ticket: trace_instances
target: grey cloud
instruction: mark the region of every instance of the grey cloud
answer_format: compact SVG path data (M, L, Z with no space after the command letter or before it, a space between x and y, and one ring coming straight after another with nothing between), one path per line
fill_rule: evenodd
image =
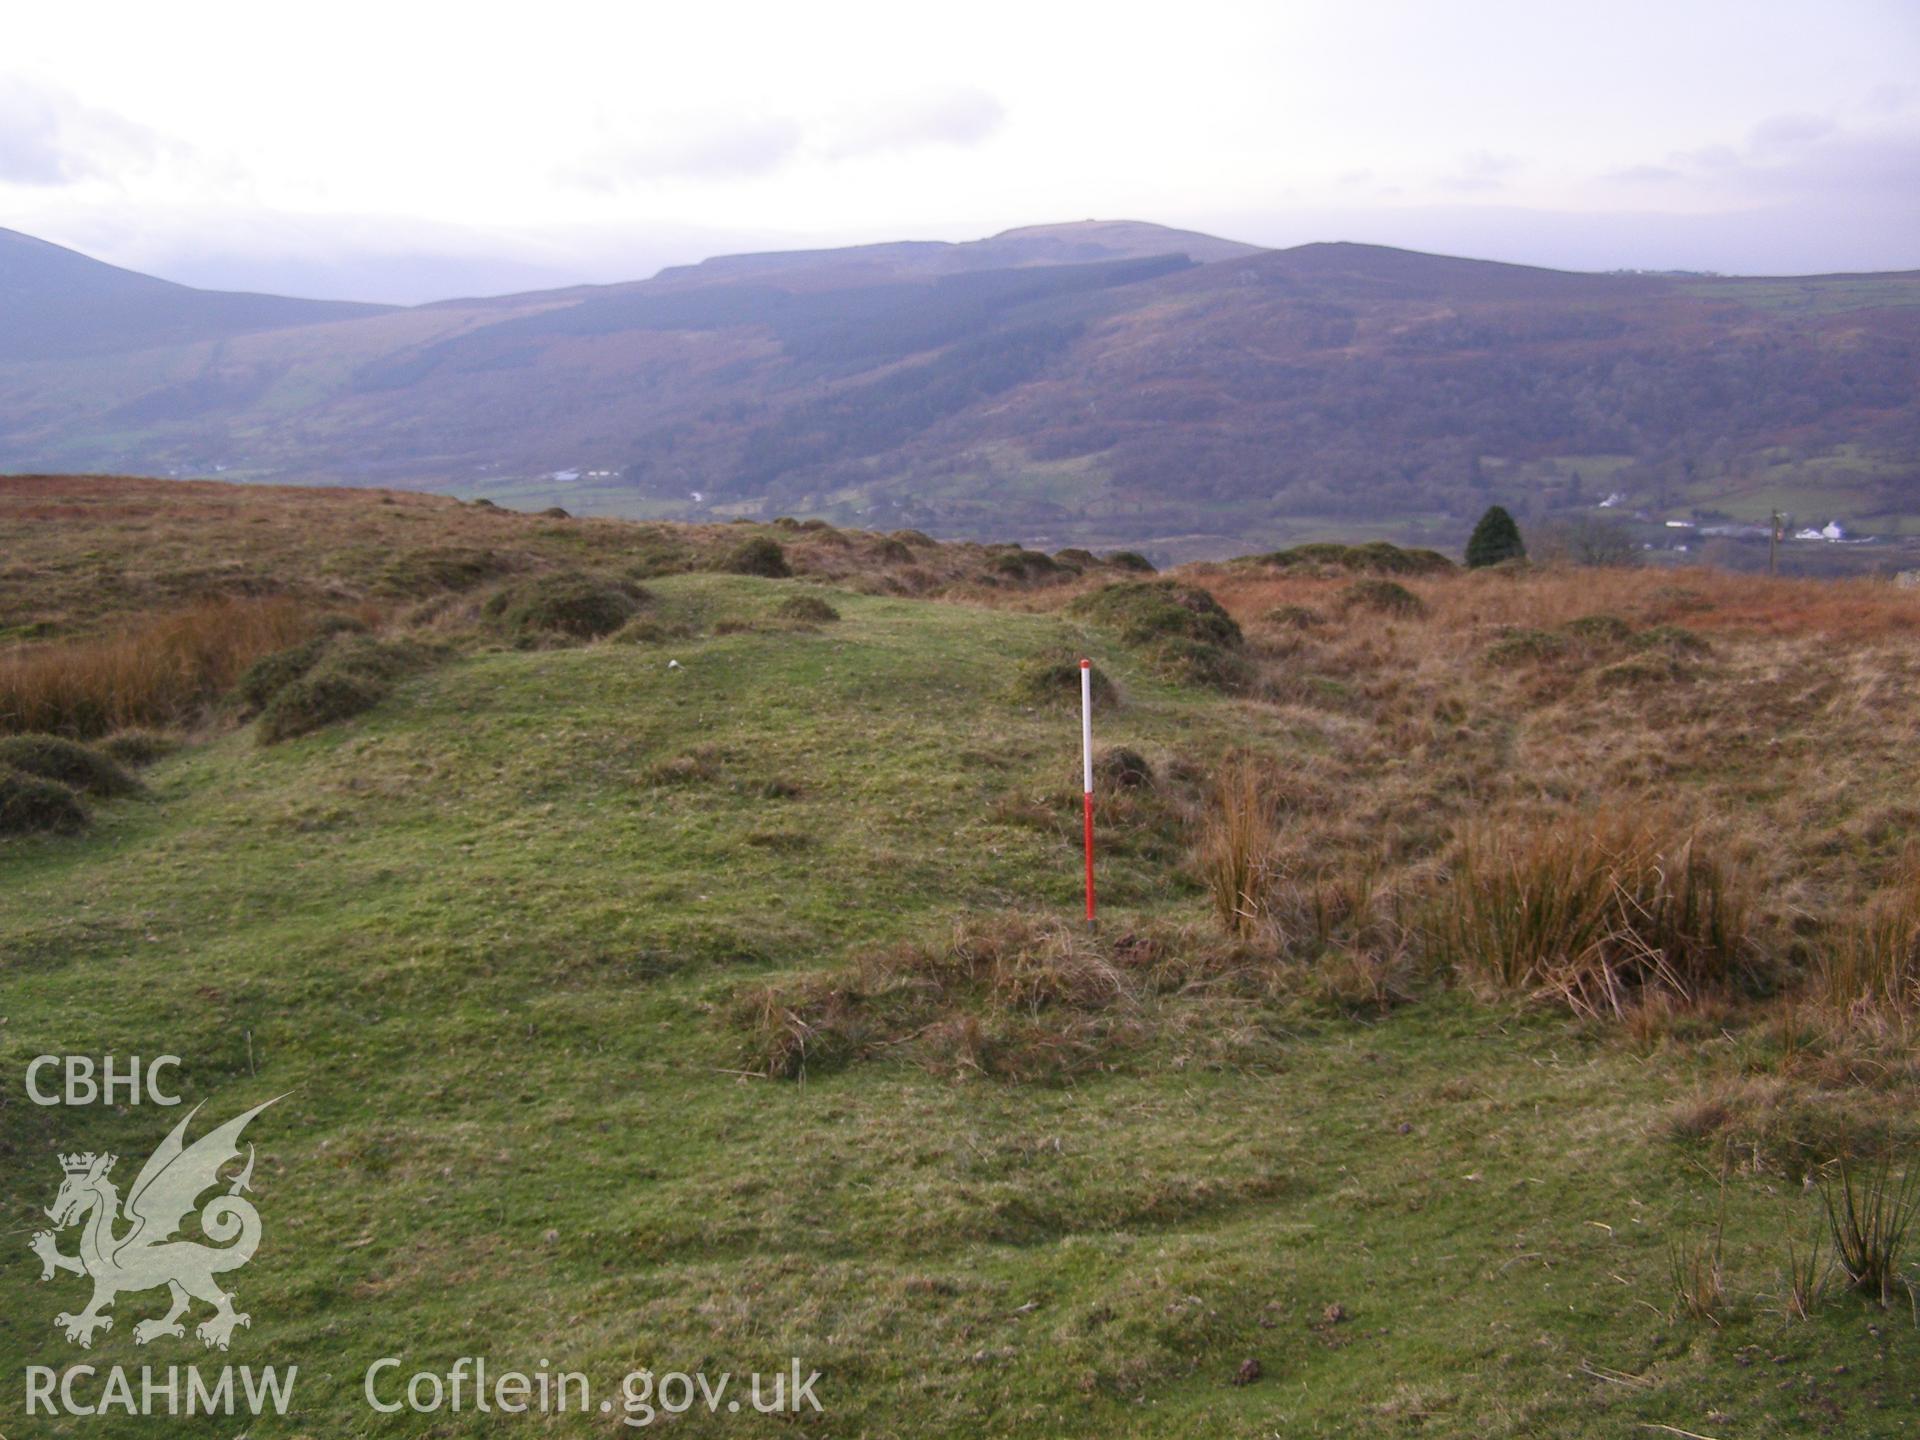
M1504 177L1521 168L1524 164L1518 156L1481 150L1465 156L1458 172L1441 180L1441 185L1447 189L1463 192L1496 190L1503 188L1507 183Z
M967 147L988 139L1004 125L1006 111L997 99L981 90L965 89L882 106L844 119L829 129L824 149L831 158L844 158L939 145Z
M615 144L582 164L563 171L560 178L583 188L605 190L655 180L722 180L752 178L780 171L808 154L839 160L937 146L970 146L990 137L1004 122L1004 110L997 100L981 91L963 90L879 107L808 124L786 117L740 120L687 119L664 124L643 140Z
M19 75L0 75L0 181L29 186L61 186L96 177L111 178L130 169L151 167L163 147L154 132L111 112L85 105L69 93L40 85Z
M1669 165L1642 164L1611 172L1603 177L1608 180L1631 183L1647 183L1664 184L1684 179L1683 172Z
M1605 180L1632 184L1684 181L1705 197L1746 205L1815 204L1837 208L1903 209L1902 202L1920 194L1920 127L1894 124L1870 129L1846 129L1825 117L1782 114L1759 123L1744 146L1716 145L1669 155L1663 162L1634 165L1605 175Z
M1752 131L1750 141L1752 148L1757 151L1789 146L1822 139L1835 131L1834 121L1825 117L1800 114L1781 114L1762 120Z
M763 175L782 168L798 154L804 136L800 126L791 120L771 118L762 120L712 122L696 120L675 122L642 142L614 147L592 164L567 177L590 188L608 188L622 183L667 179L731 179Z

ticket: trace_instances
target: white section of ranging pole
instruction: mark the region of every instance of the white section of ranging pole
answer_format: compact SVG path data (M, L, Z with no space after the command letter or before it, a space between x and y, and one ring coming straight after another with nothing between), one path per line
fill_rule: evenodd
M1081 669L1083 752L1083 793L1090 795L1093 791L1093 760L1091 714L1091 661L1082 658Z
M1087 924L1091 929L1095 920L1093 792L1093 761L1091 715L1091 660L1084 657L1081 661L1083 763L1083 819L1085 858L1085 911Z

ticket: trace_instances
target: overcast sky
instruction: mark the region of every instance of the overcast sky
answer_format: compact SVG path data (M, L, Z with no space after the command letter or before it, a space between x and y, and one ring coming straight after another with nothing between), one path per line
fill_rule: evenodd
M1579 268L1700 268L1749 273L1920 267L1920 3L1910 0L1373 3L1369 0L950 5L836 3L626 4L146 3L8 7L0 56L0 224L191 283L403 300L640 275L727 250L904 238L968 239L1017 225L1090 217L1147 219L1274 245L1349 238Z

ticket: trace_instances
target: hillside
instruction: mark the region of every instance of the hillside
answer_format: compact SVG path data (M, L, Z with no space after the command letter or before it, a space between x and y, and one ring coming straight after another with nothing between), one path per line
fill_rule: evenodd
M70 355L0 358L0 469L116 469L425 486L521 505L654 518L804 515L953 536L1144 547L1173 557L1361 528L1452 545L1491 499L1533 522L1591 516L1610 495L1660 542L1665 518L1755 522L1780 507L1805 525L1841 518L1855 534L1920 531L1920 274L1766 279L1564 273L1340 243L1271 252L1149 225L1089 222L1016 231L966 245L903 244L715 259L639 282L368 313L316 310L283 327L164 345L155 326L134 325L117 348Z
M128 1294L85 1352L51 1323L85 1291L27 1254L73 1149L113 1150L131 1172L181 1111L0 1105L14 1261L0 1270L0 1351L7 1365L299 1365L294 1409L247 1424L255 1436L422 1434L420 1416L369 1411L361 1377L378 1356L444 1375L459 1356L588 1374L597 1400L633 1370L819 1371L822 1411L780 1433L970 1435L1907 1436L1920 1346L1905 1293L1854 1295L1836 1272L1796 1292L1791 1245L1825 1234L1821 1185L1841 1156L1914 1155L1920 986L1908 949L1879 989L1834 962L1869 952L1876 916L1911 926L1920 594L1886 585L1558 570L1473 573L1383 546L1187 568L1156 590L1125 563L801 525L684 527L518 514L426 495L48 476L0 488L0 635L36 637L0 650L0 732L32 692L137 770L134 793L84 796L84 826L0 836L0 1010L12 1070L37 1053L180 1054L177 1091L220 1121L268 1098L250 1179L267 1237L237 1282L252 1319L222 1356L193 1339L133 1338L158 1297ZM1079 925L1078 720L1054 666L1086 652L1115 689L1098 712L1101 926ZM95 686L132 700L162 641L228 680L114 736L81 703ZM1629 945L1560 949L1503 921L1635 886ZM271 727L305 677L377 659L390 667L354 708L279 739ZM589 641L523 603L564 585L627 606ZM772 1422L692 1410L675 1434L771 1433ZM617 1434L619 1415L575 1412L543 1423L562 1435ZM496 1434L497 1416L439 1413L433 1434ZM105 1414L88 1433L147 1435L156 1422ZM0 795L31 756L0 741Z
M10 230L0 229L0 365L170 348L383 313L391 307L193 289L104 264L67 249ZM233 395L228 403L243 402L246 397Z

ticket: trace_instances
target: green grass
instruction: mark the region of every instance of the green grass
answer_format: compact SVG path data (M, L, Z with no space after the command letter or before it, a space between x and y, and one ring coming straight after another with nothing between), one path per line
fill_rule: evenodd
M797 1084L742 1077L724 1008L739 985L836 966L858 946L937 934L963 911L1077 905L1077 851L1066 833L995 818L998 802L1070 791L1077 778L1077 716L1002 699L1020 660L1088 647L1124 692L1100 737L1163 759L1241 744L1300 759L1278 713L1159 682L1101 636L1056 619L829 592L844 621L820 631L751 628L704 639L476 655L403 680L372 713L266 750L239 731L150 767L151 799L100 804L91 836L0 842L0 1043L10 1078L37 1053L181 1054L181 1091L216 1121L285 1091L251 1132L266 1242L236 1283L253 1320L227 1361L300 1365L297 1415L252 1423L251 1436L495 1434L490 1416L376 1417L359 1400L361 1370L381 1354L440 1371L459 1355L585 1371L604 1395L627 1369L821 1369L822 1435L1623 1435L1648 1422L1714 1435L1909 1435L1920 1341L1905 1317L1838 1302L1793 1325L1762 1297L1818 1198L1743 1176L1727 1195L1728 1305L1719 1326L1669 1318L1668 1239L1713 1222L1718 1179L1661 1129L1694 1064L1641 1059L1601 1034L1441 995L1362 1021L1308 998L1229 1007L1071 1085L954 1082L884 1059ZM25 1242L58 1183L57 1149L114 1149L134 1169L180 1111L43 1109L23 1103L14 1079L0 1114L13 1259L1 1269L0 1371L75 1360L50 1318L85 1297L74 1276L42 1287ZM665 614L699 624L767 621L803 584L701 574L648 582ZM1207 903L1192 880L1126 857L1102 870L1114 928L1145 914L1204 922ZM220 1364L195 1344L132 1345L131 1321L156 1310L152 1293L126 1296L88 1364ZM166 1422L21 1423L19 1389L0 1408L5 1434L158 1434ZM761 1433L752 1421L688 1417L676 1433ZM559 1433L624 1433L598 1415L558 1422ZM664 784L662 764L700 751L695 778ZM1229 1383L1250 1356L1265 1378Z

